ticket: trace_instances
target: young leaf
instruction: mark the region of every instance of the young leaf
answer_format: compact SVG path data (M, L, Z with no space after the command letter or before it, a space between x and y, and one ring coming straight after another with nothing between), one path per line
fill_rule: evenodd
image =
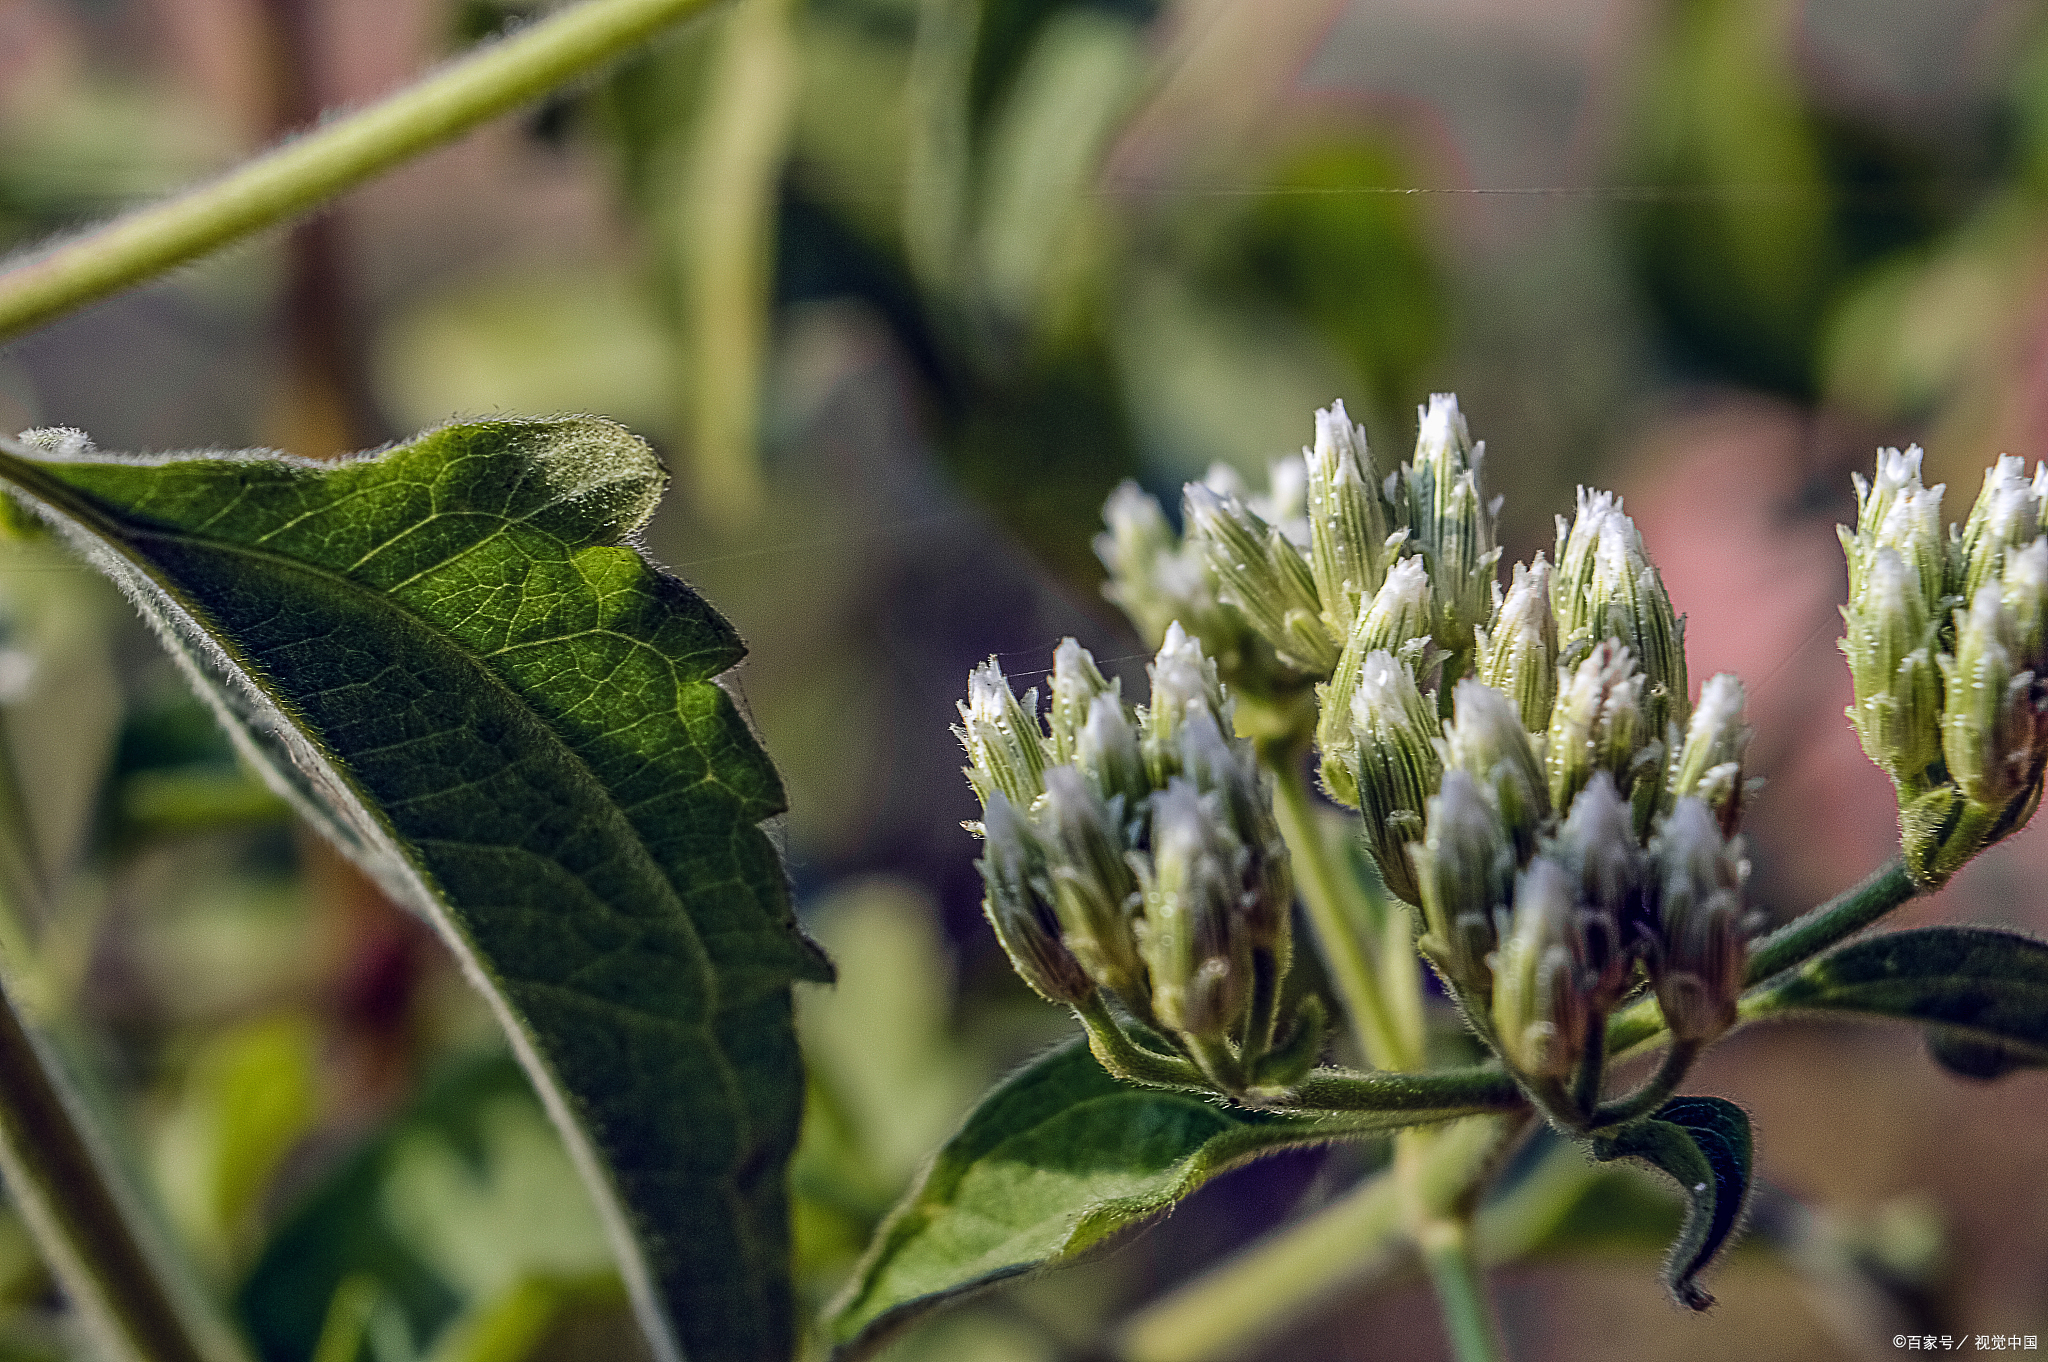
M1932 927L1891 933L1858 942L1810 962L1744 1001L1743 1016L1758 1017L1793 1009L1861 1013L1929 1023L1929 1048L1937 1060L1967 1076L1992 1079L2019 1067L2048 1065L2048 943L2005 930L1967 927Z
M1697 1280L1737 1232L1749 1196L1752 1147L1749 1120L1740 1107L1715 1097L1688 1096L1671 1099L1652 1116L1592 1144L1595 1157L1604 1162L1628 1157L1641 1160L1673 1177L1688 1200L1688 1211L1665 1268L1665 1282L1678 1302L1696 1311L1706 1311L1715 1301Z
M795 928L782 871L759 822L784 807L777 777L715 678L744 652L732 630L698 595L621 543L650 516L665 479L647 446L607 421L573 418L450 425L377 455L326 465L261 454L134 460L69 447L56 456L0 439L0 477L130 594L253 762L392 893L432 919L497 1011L606 1217L625 1279L659 1358L771 1362L792 1349L783 1169L797 1130L803 1084L791 1024L790 982L830 971Z
M1268 1114L1221 1106L1188 1093L1130 1086L1110 1076L1078 1037L1039 1058L990 1092L884 1224L826 1325L839 1362L868 1356L898 1330L941 1304L1040 1266L1066 1261L1121 1228L1164 1210L1216 1175L1263 1152L1350 1137L1437 1117L1436 1113L1409 1111L1353 1113L1337 1121Z

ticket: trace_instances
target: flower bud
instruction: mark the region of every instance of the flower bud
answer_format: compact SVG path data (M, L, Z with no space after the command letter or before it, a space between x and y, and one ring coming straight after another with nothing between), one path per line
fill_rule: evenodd
M1849 594L1853 595L1862 582L1862 575L1875 548L1879 530L1899 498L1926 491L1921 485L1921 445L1909 444L1904 454L1890 448L1878 450L1878 470L1872 481L1864 481L1863 473L1850 473L1849 480L1855 482L1855 531L1843 526L1839 530L1843 544L1849 548Z
M2000 581L2004 573L2008 551L2017 551L2041 535L2042 503L2031 480L2025 474L2024 459L2004 454L1987 470L1982 490L1962 530L1961 545L1964 601L1973 602L1984 585Z
M1855 699L1847 712L1868 756L1908 792L1927 789L1926 770L1941 754L1942 689L1934 651L1935 628L1916 574L1899 551L1889 546L1875 549L1864 563L1860 586L1843 611L1845 635L1839 644L1849 662Z
M1157 500L1128 480L1112 492L1103 509L1108 532L1095 538L1094 549L1109 573L1102 592L1129 617L1148 646L1158 647L1170 625L1178 621L1186 631L1201 640L1206 652L1233 684L1263 691L1298 680L1278 664L1270 648L1235 609L1224 606L1201 546L1176 536Z
M1581 487L1577 490L1575 518L1568 523L1563 516L1556 517L1555 577L1552 594L1558 636L1566 645L1575 640L1594 641L1597 624L1591 602L1591 588L1602 530L1610 517L1621 514L1621 500L1614 493Z
M1268 524L1235 495L1220 493L1202 483L1189 483L1183 494L1191 541L1198 543L1218 584L1221 598L1238 609L1284 661L1311 675L1326 676L1335 664L1340 645L1322 620L1314 579L1308 564L1284 532Z
M1407 848L1417 883L1425 928L1419 945L1470 1005L1483 1006L1492 993L1493 981L1487 958L1497 944L1496 916L1504 915L1511 901L1516 871L1515 853L1496 810L1469 773L1454 769L1445 772L1440 791L1427 802L1427 836Z
M1723 838L1711 809L1699 798L1679 798L1649 845L1656 878L1658 929L1650 963L1655 990L1667 1025L1679 1041L1704 1042L1715 1038L1734 1024L1748 954L1741 886L1747 872L1739 839Z
M1514 702L1495 688L1467 678L1458 682L1453 693L1454 713L1438 745L1444 766L1469 772L1498 813L1515 852L1517 864L1524 864L1535 851L1538 835L1551 810L1547 777Z
M1220 619L1222 610L1206 560L1195 546L1181 543L1157 500L1127 479L1110 494L1102 511L1108 532L1096 537L1093 548L1109 573L1103 594L1124 611L1150 645L1156 646L1170 624L1178 619L1187 628L1206 635L1205 624Z
M1419 676L1427 672L1432 662L1432 636L1435 608L1431 584L1423 558L1412 556L1398 560L1386 573L1366 612L1356 621L1352 636L1361 657L1382 649L1409 663Z
M1306 454L1306 482L1311 568L1326 624L1337 640L1350 637L1357 616L1378 591L1386 572L1386 517L1364 431L1351 423L1341 401L1316 413L1316 443Z
M1539 552L1532 565L1515 564L1511 585L1504 595L1495 587L1496 601L1490 625L1477 636L1475 666L1478 679L1514 699L1524 725L1531 733L1547 730L1556 693L1559 640L1551 599L1551 568Z
M1683 644L1683 629L1655 567L1650 563L1639 531L1618 497L1580 489L1578 515L1568 532L1560 519L1559 565L1562 578L1556 607L1561 636L1567 646L1613 638L1629 647L1645 679L1642 703L1646 723L1644 739L1662 739L1667 724L1686 720L1689 693Z
M1988 808L2002 808L2038 781L2048 721L2035 701L2034 673L2015 665L2011 645L2012 626L2003 607L2002 588L1994 582L1980 589L1967 611L1957 611L1956 652L1939 659L1946 682L1946 705L1942 720L1942 749L1952 780L1967 798Z
M1205 656L1199 641L1188 636L1177 624L1170 627L1153 663L1148 666L1151 685L1150 705L1141 713L1141 745L1151 787L1160 788L1180 770L1179 734L1191 710L1205 711L1216 717L1219 729L1227 726L1232 707L1221 686L1214 663Z
M1272 809L1272 792L1250 742L1224 736L1213 714L1192 710L1181 734L1181 771L1204 798L1204 804L1228 831L1230 840L1242 850L1237 901L1240 919L1253 949L1285 950L1293 891L1288 853Z
M1507 932L1493 960L1493 1019L1505 1060L1520 1073L1539 1078L1563 1078L1572 1071L1594 1017L1580 985L1583 963L1575 956L1578 941L1572 887L1564 870L1540 856L1518 878Z
M1921 452L1916 445L1902 454L1894 449L1879 450L1875 483L1855 477L1859 506L1857 529L1837 528L1849 564L1849 599L1854 603L1865 589L1866 578L1880 549L1895 550L1910 573L1929 617L1939 620L1946 614L1945 598L1960 587L1963 568L1951 562L1950 541L1942 526L1941 507L1944 485L1924 488L1920 481Z
M1709 679L1702 687L1700 701L1691 718L1682 747L1666 784L1666 803L1685 796L1701 798L1715 813L1725 834L1732 835L1739 823L1743 792L1743 757L1751 731L1743 722L1744 694L1740 679L1724 672Z
M1356 794L1343 774L1355 749L1349 706L1341 699L1355 694L1366 658L1381 650L1408 664L1413 675L1426 675L1434 661L1432 635L1434 608L1427 573L1421 557L1400 558L1390 569L1369 607L1356 621L1327 686L1319 687L1319 715L1316 741L1323 755L1327 784L1332 770L1339 772L1330 788L1341 801L1356 806Z
M1567 677L1562 674L1548 734L1545 752L1552 808L1568 808L1596 771L1607 770L1620 789L1632 789L1643 723L1641 699L1644 680L1628 647L1611 640L1601 640Z
M1477 629L1486 623L1500 550L1495 544L1494 507L1483 503L1478 484L1485 446L1473 444L1454 395L1437 394L1421 412L1415 457L1399 474L1406 494L1410 541L1427 561L1438 604L1437 642L1450 654L1469 651Z
M1597 771L1577 795L1551 846L1543 854L1562 867L1577 902L1578 955L1585 968L1584 983L1592 1008L1605 1012L1627 991L1644 928L1647 867L1635 835L1631 812L1606 771Z
M1237 895L1243 851L1190 782L1176 777L1154 799L1151 868L1143 884L1144 915L1140 946L1150 977L1154 1013L1164 1025L1189 1037L1207 1041L1223 1040L1239 1023L1249 998L1249 944L1237 927Z
M1020 809L1028 809L1042 791L1046 757L1043 735L1037 715L1037 691L1027 691L1022 704L1015 696L994 657L970 672L968 701L957 705L964 723L954 731L968 753L970 764L964 771L985 807L996 792L1004 795Z
M1054 766L1047 771L1043 837L1053 906L1063 943L1093 982L1109 988L1137 1008L1145 998L1144 976L1131 926L1138 904L1138 884L1126 858L1122 826L1114 814L1074 766Z
M1067 764L1075 759L1078 735L1096 696L1117 694L1121 687L1103 678L1091 654L1074 639L1068 636L1056 647L1049 688L1047 723L1050 739L1050 762Z
M1136 817L1151 788L1143 758L1138 729L1126 707L1114 693L1098 694L1090 703L1088 715L1075 740L1075 764L1088 779L1098 795L1118 813L1121 821L1127 823Z
M1371 653L1361 666L1359 682L1348 703L1351 724L1347 742L1335 758L1326 750L1323 759L1325 782L1336 794L1350 793L1363 814L1367 845L1390 891L1411 905L1419 902L1419 893L1406 852L1407 843L1423 839L1426 800L1436 791L1442 768L1435 741L1442 728L1432 704L1422 696L1408 667L1385 651ZM1332 695L1324 703L1342 705L1343 698Z
M2008 552L2000 584L2015 662L2040 677L2048 673L2048 538L2037 538L2024 547Z
M1043 997L1057 1003L1074 1004L1093 991L1086 972L1062 942L1047 870L1045 849L1034 828L999 789L989 796L983 820L986 854L977 864L987 889L984 911L1018 974Z

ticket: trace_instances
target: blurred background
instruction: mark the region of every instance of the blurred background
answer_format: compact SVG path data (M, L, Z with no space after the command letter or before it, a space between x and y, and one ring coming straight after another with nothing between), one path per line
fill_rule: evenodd
M1142 696L1144 646L1099 594L1099 505L1127 477L1165 497L1218 460L1252 475L1312 436L1312 410L1342 396L1388 467L1407 453L1418 401L1453 389L1488 451L1510 561L1546 548L1579 482L1623 491L1687 623L1693 676L1736 671L1751 694L1753 899L1785 917L1854 882L1894 847L1892 793L1841 719L1849 679L1833 645L1845 579L1833 533L1878 445L1920 441L1958 519L1995 454L2048 455L2048 15L2017 0L743 0L605 76L384 178L328 212L0 348L0 428L76 426L117 451L269 446L316 457L377 445L457 415L594 410L646 434L677 478L646 545L732 618L753 652L731 681L789 785L780 837L806 920L838 959L843 983L799 1000L816 1076L795 1182L805 1301L828 1300L874 1224L981 1088L1068 1027L1014 979L982 922L952 710L971 664L994 653L1026 685L1071 633ZM78 1056L177 1230L270 1362L632 1357L638 1348L589 1206L488 1018L439 947L252 783L119 599L52 548L26 543L0 556L0 701L49 905L10 950L32 963L32 1004ZM1718 1273L1714 1314L1680 1318L1654 1279L1678 1212L1662 1186L1621 1172L1577 1178L1496 1282L1516 1357L1825 1359L1891 1355L1894 1334L2048 1335L2048 1078L1976 1086L1929 1064L1911 1030L1840 1025L1745 1031L1694 1079L1752 1111L1764 1181L1748 1242ZM0 249L21 247L190 182L539 11L517 0L0 0ZM985 1297L904 1337L897 1359L1072 1362L1115 1357L1230 1250L1337 1197L1373 1163L1357 1152L1291 1154L1234 1174L1091 1260ZM1428 1292L1398 1271L1347 1281L1255 1347L1269 1358L1440 1358L1446 1352ZM2048 832L2002 846L1901 919L2048 927ZM0 1214L0 1358L70 1357L78 1346L17 1221Z

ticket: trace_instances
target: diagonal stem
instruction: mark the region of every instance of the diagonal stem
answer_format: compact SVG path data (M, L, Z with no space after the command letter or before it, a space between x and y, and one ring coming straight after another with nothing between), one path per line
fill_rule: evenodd
M1385 1005L1370 941L1372 922L1346 869L1337 864L1315 814L1303 772L1302 752L1296 744L1277 744L1270 751L1262 747L1261 758L1274 777L1276 819L1289 850L1296 880L1326 966L1369 1062L1382 1069L1417 1068L1403 1041L1403 1031Z
M175 1290L164 1254L138 1227L146 1222L124 1194L109 1153L95 1140L78 1100L66 1089L48 1049L29 1033L10 989L0 982L0 1165L9 1195L21 1211L49 1268L107 1355L122 1362L232 1362L243 1355L223 1325L203 1318L191 1292Z
M1853 888L1825 904L1789 922L1752 944L1744 981L1752 986L1795 966L1882 918L1921 892L1908 875L1903 860L1896 857Z
M319 126L209 183L31 255L0 277L0 341L317 207L345 190L615 59L667 27L710 7L714 0L589 0L464 56L367 109Z

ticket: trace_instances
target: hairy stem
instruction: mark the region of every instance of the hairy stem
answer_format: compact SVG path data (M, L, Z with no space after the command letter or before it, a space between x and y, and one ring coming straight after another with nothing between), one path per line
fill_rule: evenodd
M1873 923L1921 892L1909 877L1902 859L1895 858L1844 894L1787 923L1752 944L1744 981L1752 986L1793 967Z
M1184 1059L1160 1055L1136 1043L1125 1032L1098 992L1091 993L1072 1007L1087 1032L1091 1050L1109 1074L1129 1082L1147 1086L1207 1092L1211 1086L1200 1070Z
M1487 1067L1413 1073L1384 1072L1360 1074L1337 1069L1314 1070L1290 1091L1285 1109L1336 1111L1371 1110L1518 1111L1526 1108L1526 1099L1515 1081L1504 1073Z
M1373 926L1378 915L1346 869L1338 864L1319 825L1306 781L1298 743L1261 744L1261 758L1275 776L1275 816L1289 850L1295 876L1328 972L1343 1002L1368 1062L1382 1069L1418 1068L1420 1059L1404 1042L1404 1032L1385 1004L1374 957Z
M589 0L458 59L375 105L307 132L209 183L38 252L0 276L0 340L7 339L318 206L349 188L614 59L670 25L710 7L712 0Z
M1655 1074L1637 1091L1616 1102L1600 1108L1592 1117L1592 1128L1596 1130L1623 1125L1655 1111L1671 1097L1705 1047L1696 1041L1674 1042L1667 1050Z

